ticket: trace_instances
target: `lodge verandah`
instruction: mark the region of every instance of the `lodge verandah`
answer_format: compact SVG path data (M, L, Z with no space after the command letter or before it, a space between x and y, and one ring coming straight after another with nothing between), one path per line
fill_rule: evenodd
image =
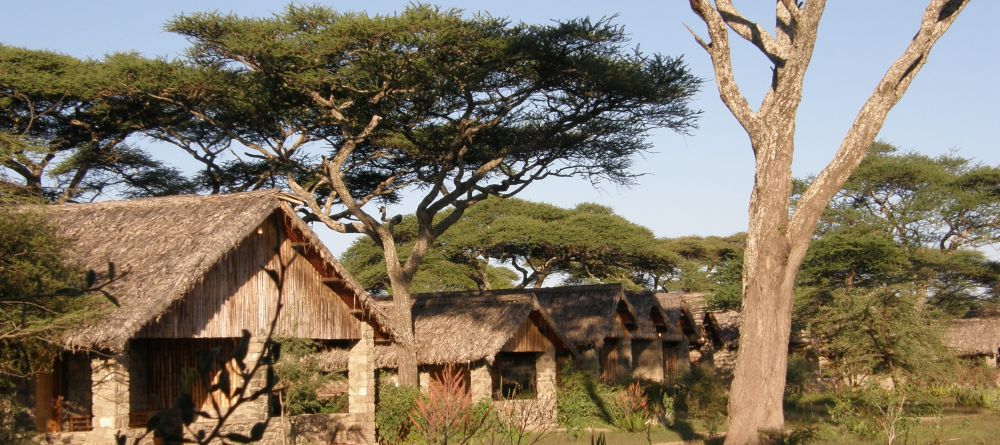
M40 432L59 433L60 440L72 443L113 443L116 436L123 435L131 440L144 434L151 416L177 416L175 401L183 393L190 395L197 409L214 416L228 410L235 399L219 391L210 391L206 384L217 383L224 373L229 374L233 387L244 384L232 359L221 369L210 369L205 378L201 377L198 367L206 352L224 357L231 356L239 339L144 339L131 342L127 354L109 355L94 353L66 353L56 371L39 375L35 383L36 422ZM351 342L347 373L347 411L323 416L325 427L311 432L305 437L326 442L335 438L350 443L371 443L374 439L374 372L372 366L373 335L369 334L367 339ZM232 411L224 427L228 431L249 432L253 424L273 417L278 392L243 402ZM262 443L282 443L281 432L293 431L298 419L290 416L290 425L280 426L273 421ZM263 353L264 339L251 339L244 364L251 369ZM263 367L247 383L247 394L265 387L266 371ZM198 417L193 426L193 430L214 428L216 419ZM144 443L157 443L154 437L148 436ZM181 433L181 422L176 418L177 432Z

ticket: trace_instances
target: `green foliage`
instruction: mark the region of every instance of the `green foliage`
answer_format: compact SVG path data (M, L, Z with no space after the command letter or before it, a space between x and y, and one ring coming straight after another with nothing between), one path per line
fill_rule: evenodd
M566 428L573 434L578 434L584 428L594 426L604 426L610 424L612 420L613 401L615 396L613 390L600 382L591 373L578 369L570 361L559 370L560 374L557 399L557 419L559 425Z
M815 318L808 324L810 332L819 341L820 353L831 360L829 371L838 377L851 381L877 375L887 376L893 379L908 378L928 383L950 379L954 365L952 354L942 345L940 325L931 307L920 304L920 295L912 291L904 293L895 287L866 290L837 291L832 295L833 301L819 310Z
M786 374L785 399L787 401L794 402L804 395L809 388L813 385L819 375L818 365L816 361L799 353L789 354Z
M112 191L128 196L154 196L194 191L195 186L176 169L160 163L144 151L124 144L127 138L146 128L155 120L156 108L148 106L150 102L119 88L125 77L122 62L136 56L114 55L99 61L78 59L46 51L36 51L0 45L0 64L7 68L0 72L0 166L0 182L19 187L35 196L60 201L83 199L88 200Z
M412 431L411 417L415 411L417 401L421 397L419 388L397 386L384 378L379 382L378 393L378 403L376 407L375 422L379 440L383 444L396 444L406 442L410 436Z
M713 367L702 364L693 367L677 381L677 398L682 404L677 408L689 417L699 420L704 424L710 435L716 435L720 430L726 417L728 402L727 384Z
M654 274L674 267L677 257L661 248L649 230L614 214L609 208L591 204L582 204L573 209L565 209L550 205L514 199L491 198L465 211L452 227L435 241L432 251L425 258L414 279L413 289L419 291L465 290L475 288L502 288L511 286L510 269L493 266L497 263L509 265L521 272L519 287L539 284L552 274L566 274L571 282L619 282L632 283L635 274ZM388 279L380 248L370 239L364 238L355 242L343 255L344 265L371 291L384 291L388 288ZM416 221L414 217L405 217L396 227L395 235L401 254L406 258L416 239ZM439 219L448 218L448 213L440 215Z
M920 395L919 389L910 386L898 385L892 389L885 389L877 383L872 383L859 388L838 394L830 411L830 421L859 436L871 439L882 439L887 445L891 445L901 437L906 437L917 423L911 409L916 406ZM928 408L928 402L924 401L924 409Z
M61 255L66 242L58 237L53 227L46 222L44 215L39 209L0 203L0 376L25 376L50 366L57 352L61 333L108 307L100 298L87 292L98 280L105 281L107 277L91 273L92 280L87 280L88 274L70 265Z
M995 299L1000 268L975 248L995 245L1000 238L1000 168L981 165L957 156L949 155L934 158L913 153L900 153L891 145L876 142L869 154L832 202L820 225L817 240L811 248L800 277L805 285L823 288L893 285L899 283L920 287L930 303L955 316L961 316L970 310L978 310Z
M274 366L277 377L281 382L283 407L286 415L293 416L307 414L347 412L347 387L346 377L343 373L327 372L323 369L318 356L321 346L313 340L297 338L286 338L276 340L281 350L280 358ZM327 394L332 390L333 394Z
M649 428L649 423L655 418L652 408L645 392L645 388L638 382L634 382L618 392L614 398L613 410L611 410L611 420L613 425L620 430L630 432L643 431Z
M0 443L15 445L26 445L35 443L32 439L36 432L32 412L17 399L17 391L13 382L8 379L0 379Z

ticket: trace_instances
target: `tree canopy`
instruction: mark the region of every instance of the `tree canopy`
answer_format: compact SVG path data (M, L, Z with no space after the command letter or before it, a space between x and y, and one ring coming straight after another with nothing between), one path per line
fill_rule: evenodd
M191 41L185 61L138 64L131 92L154 100L168 113L186 114L189 120L157 135L197 155L218 175L213 153L233 142L248 148L233 173L257 175L242 183L255 187L272 180L300 198L308 220L320 221L335 231L365 233L382 249L395 306L394 322L401 327L401 380L414 385L416 374L410 342L412 323L408 300L413 278L432 244L474 204L491 196L510 197L534 182L551 176L577 176L623 184L633 181L632 156L648 148L647 133L657 127L687 132L698 113L687 105L699 84L680 59L628 49L625 30L608 20L580 19L545 25L511 24L505 19L416 4L395 15L383 16L337 12L322 6L293 6L270 18L248 18L216 13L197 13L174 18L166 27ZM403 190L418 192L415 240L405 258L397 248L394 233L402 218L388 210ZM203 133L217 138L204 145Z
M609 207L587 203L569 209L517 199L501 199L491 198L467 210L450 230L437 239L415 279L415 287L431 278L443 288L424 288L420 290L447 290L453 284L463 285L462 289L484 289L510 287L540 287L549 277L557 277L566 282L619 282L635 288L648 284L647 277L663 275L677 266L680 258L657 242L651 231L614 214ZM345 265L368 286L384 292L388 285L384 266L371 239L360 239L343 255ZM407 216L397 228L397 241L404 253L414 241L415 224L412 216ZM443 277L456 276L449 281Z
M0 45L0 127L0 180L7 191L36 196L59 202L89 200L103 194L131 197L165 195L195 191L195 186L176 169L157 161L145 151L129 144L127 140L149 126L158 114L156 107L148 107L148 99L126 94L120 84L123 64L135 57L127 55L110 56L103 60L81 60L52 52L30 50Z

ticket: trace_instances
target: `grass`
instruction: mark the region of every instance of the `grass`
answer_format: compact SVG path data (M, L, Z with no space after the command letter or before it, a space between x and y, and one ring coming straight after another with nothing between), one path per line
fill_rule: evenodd
M941 417L922 417L906 436L897 438L896 444L905 445L995 444L1000 442L1000 416L985 409L953 406L945 406ZM786 411L787 426L792 429L810 425L820 425L819 438L814 445L864 445L885 443L881 440L861 437L825 422L827 409L832 402L829 396L820 394L810 396ZM722 444L721 437L706 441L708 436L704 428L697 423L679 421L669 428L657 428L647 432L630 433L614 431L604 431L607 445L678 443L682 442L695 443ZM568 433L554 433L543 440L537 445L590 445L591 433L585 431L574 437Z

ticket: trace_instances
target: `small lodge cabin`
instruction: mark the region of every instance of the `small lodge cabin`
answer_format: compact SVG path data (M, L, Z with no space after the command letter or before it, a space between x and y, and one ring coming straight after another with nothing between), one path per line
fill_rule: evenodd
M708 363L721 370L733 370L738 351L740 315L737 311L714 311L708 310L704 293L693 293L671 292L664 295L668 298L676 298L686 307L690 314L691 319L696 322L697 341L692 343L690 363Z
M943 340L945 345L955 351L956 355L963 359L981 361L992 367L998 367L998 354L1000 354L1000 318L970 318L953 320L947 328L943 336Z
M676 329L672 330L669 320L669 315L661 306L652 292L627 292L626 297L636 313L637 329L631 340L632 373L634 378L656 381L663 381L666 376L666 366L664 350L664 342L670 340L679 341L682 336Z
M436 385L441 385L446 368L451 365L453 372L458 372L473 400L492 399L500 412L520 413L525 410L512 409L514 404L541 403L543 412L548 413L541 419L527 419L550 426L556 422L556 386L557 356L576 356L577 352L556 328L554 323L542 310L533 294L477 295L466 293L441 293L413 295L413 313L420 386L426 392ZM376 345L376 368L388 370L397 368L395 346L387 344ZM346 360L345 350L329 352L325 361L331 369L342 369ZM392 301L379 301L384 311L391 311Z
M559 329L580 352L584 368L596 372L601 379L608 382L626 381L632 377L633 351L632 340L649 341L655 333L651 332L644 334L639 331L639 315L625 296L624 287L619 284L602 284L598 285L568 286L530 289L537 297L543 308L555 322Z
M641 292L628 292L627 296L639 315L648 314L648 322L653 325L656 335L655 346L660 352L655 365L650 358L644 358L642 353L636 353L636 341L633 340L633 355L637 377L660 381L689 370L689 350L699 339L698 331L690 312L680 299L665 293ZM653 369L654 376L647 371L639 371L644 368Z
M65 350L51 373L41 374L35 381L33 394L37 427L63 443L114 443L114 436L139 437L151 415L171 407L181 393L192 395L198 408L213 414L212 403L227 407L231 400L226 394L203 387L197 373L200 352L215 350L224 355L232 352L244 330L252 334L245 363L249 368L262 356L266 337L312 339L324 345L347 348L351 353L342 397L346 399L346 412L320 415L323 419L291 419L291 425L270 424L261 443L283 443L282 431L298 429L298 440L345 443L374 443L374 340L383 335L384 316L295 212L278 191L262 191L214 196L185 196L44 207L49 217L69 242L69 257L83 267L100 272L114 265L115 275L103 274L97 281L110 280L104 288L118 303L100 316L72 331L65 340ZM224 429L247 434L253 424L274 415L273 397L261 397L238 406ZM233 374L233 362L211 372L216 382L223 373ZM253 376L249 388L264 388L264 377Z

